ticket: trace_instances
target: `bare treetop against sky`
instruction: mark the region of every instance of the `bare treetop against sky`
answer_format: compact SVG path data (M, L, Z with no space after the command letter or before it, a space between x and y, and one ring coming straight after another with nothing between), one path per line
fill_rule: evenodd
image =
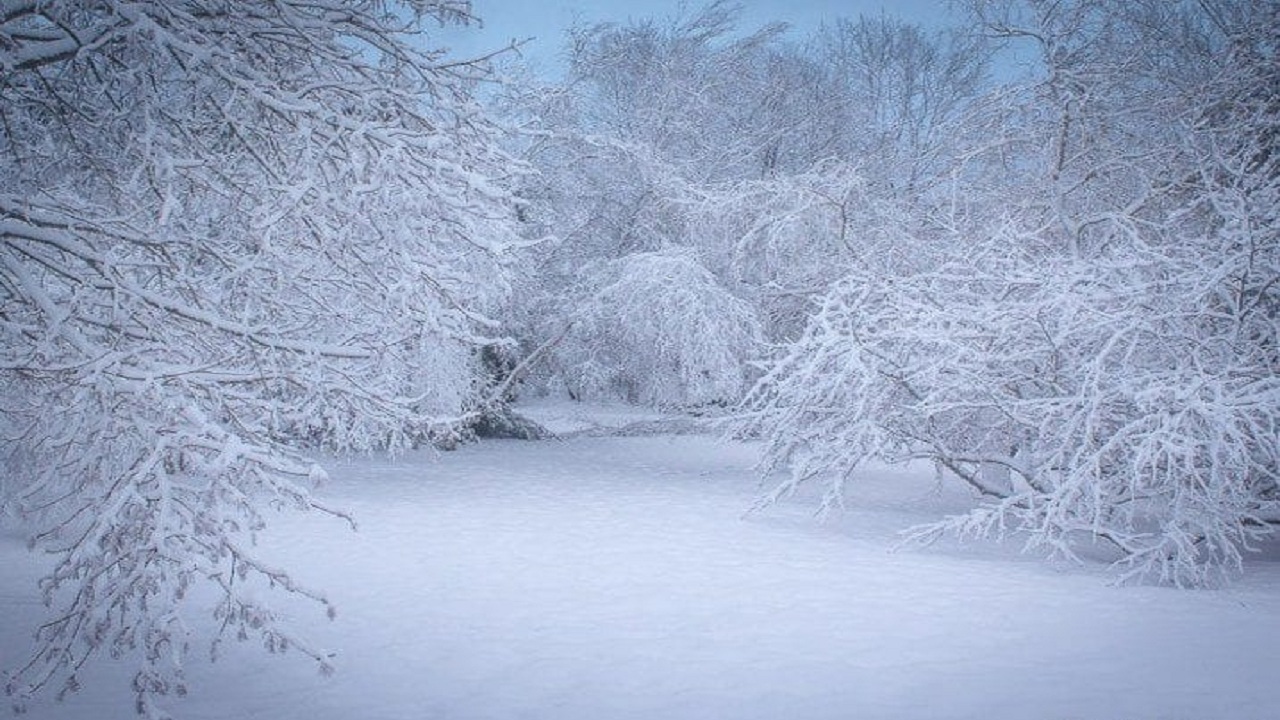
M491 51L513 40L531 40L521 49L538 70L546 71L558 67L565 30L575 23L620 22L645 18L665 18L696 11L708 3L691 0L472 0L473 11L484 23L483 28L445 29L446 42L459 54L468 55ZM744 27L749 28L776 21L786 22L803 34L837 17L852 17L883 12L926 25L943 24L954 17L948 0L747 0L742 2Z

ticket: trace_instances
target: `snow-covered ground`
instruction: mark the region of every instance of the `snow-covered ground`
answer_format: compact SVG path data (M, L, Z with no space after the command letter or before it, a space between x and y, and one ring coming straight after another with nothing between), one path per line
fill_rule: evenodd
M1242 579L1227 589L1204 591L1109 586L1103 567L1055 564L989 543L893 551L898 530L964 505L964 494L938 488L928 471L874 470L863 480L847 514L821 525L813 519L813 498L796 498L763 514L742 517L757 490L754 447L703 437L579 437L538 442L488 441L439 455L430 452L338 463L321 495L357 514L358 533L319 515L281 515L264 538L265 551L310 586L326 589L339 608L336 622L302 601L278 600L315 644L335 652L338 673L322 678L301 656L271 657L252 645L230 645L216 664L194 652L188 670L192 694L172 705L180 718L437 719L522 718L556 720L759 718L1256 719L1280 717L1273 681L1280 662L1280 560L1275 552L1255 559ZM27 634L42 615L33 586L41 568L13 534L0 538L0 664L11 667L28 648ZM106 661L82 676L84 690L59 704L46 697L32 705L28 718L98 719L130 716L129 666ZM573 424L572 411L543 408L543 420L560 411L561 431Z

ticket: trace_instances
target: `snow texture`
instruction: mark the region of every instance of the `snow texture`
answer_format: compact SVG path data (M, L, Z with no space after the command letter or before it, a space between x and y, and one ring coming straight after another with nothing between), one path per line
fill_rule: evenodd
M1059 566L988 543L894 551L901 529L972 504L965 492L940 488L929 469L869 467L851 491L848 512L824 524L813 521L814 497L796 497L759 514L742 516L758 492L758 446L697 436L669 437L577 437L558 442L485 441L450 453L368 458L337 464L317 497L352 510L361 530L345 533L333 519L314 514L281 514L262 536L262 557L291 568L300 582L327 589L339 613L332 624L306 601L286 597L274 608L321 651L333 653L336 675L320 678L311 663L273 659L250 644L228 644L214 665L192 655L186 668L190 695L168 701L178 718L334 718L667 718L1205 718L1262 720L1275 712L1272 678L1280 653L1271 630L1280 624L1280 552L1251 557L1249 572L1229 589L1196 591L1109 585L1103 562ZM42 616L34 583L43 569L14 536L0 537L0 664L11 666L27 654L27 632ZM129 707L128 678L137 665L127 659L97 663L81 673L83 689L60 704L47 694L32 702L29 719L100 719ZM545 404L525 411L534 418L618 426L626 412L594 422L587 410Z

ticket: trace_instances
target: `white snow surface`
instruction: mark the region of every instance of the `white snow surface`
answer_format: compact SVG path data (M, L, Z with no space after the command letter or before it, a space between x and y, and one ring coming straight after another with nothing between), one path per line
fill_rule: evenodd
M638 406L593 402L576 402L557 397L544 397L522 401L518 409L519 413L537 422L552 433L566 437L577 435L610 434L610 432L664 420L673 421L681 417L664 411Z
M1280 715L1274 680L1280 656L1280 559L1274 547L1252 559L1245 575L1227 588L1203 591L1110 586L1104 564L1068 565L1017 552L1016 542L955 544L895 550L900 530L970 503L964 492L939 486L929 469L869 469L857 482L846 513L822 524L813 518L814 498L796 497L762 513L743 517L759 490L755 446L703 437L580 437L546 441L485 441L451 452L335 462L321 497L356 513L358 532L316 514L275 516L260 545L271 560L292 569L297 580L329 592L340 614L330 623L318 607L273 593L274 603L311 642L334 653L338 673L322 678L300 655L270 656L251 643L228 642L216 664L197 649L187 661L191 693L170 706L178 718L537 720L850 718L1259 719ZM42 611L35 585L41 562L11 533L0 537L0 664L9 669L23 658ZM81 676L83 690L60 703L45 695L31 704L29 719L130 717L130 662L102 659ZM583 410L543 408L534 415L570 420ZM214 630L213 620L197 617L192 629L204 637Z

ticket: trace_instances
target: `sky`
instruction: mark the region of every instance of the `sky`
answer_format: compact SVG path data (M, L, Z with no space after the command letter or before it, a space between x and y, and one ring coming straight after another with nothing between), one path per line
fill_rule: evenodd
M558 76L562 65L560 59L564 30L575 23L620 22L645 18L669 18L680 14L682 8L694 11L707 3L695 0L472 0L473 12L485 23L482 28L443 31L440 41L461 56L478 55L501 47L513 40L531 39L521 50L537 72ZM956 17L946 0L739 0L744 10L743 29L752 29L774 21L790 23L794 37L801 37L825 22L837 18L884 12L932 27L943 25Z

